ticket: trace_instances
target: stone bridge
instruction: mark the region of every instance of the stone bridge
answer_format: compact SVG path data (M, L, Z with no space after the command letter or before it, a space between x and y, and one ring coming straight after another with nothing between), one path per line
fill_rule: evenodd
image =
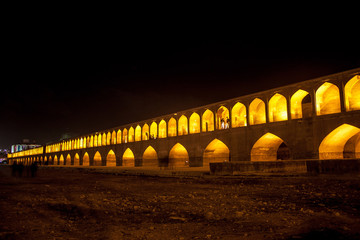
M266 161L297 160L304 159L335 159L360 158L360 68L326 76L244 96L178 112L101 131L95 132L58 142L35 149L9 154L9 162L18 161L29 163L37 161L51 165L67 165L136 167L140 166L153 168L164 167L194 167L209 166L209 162Z

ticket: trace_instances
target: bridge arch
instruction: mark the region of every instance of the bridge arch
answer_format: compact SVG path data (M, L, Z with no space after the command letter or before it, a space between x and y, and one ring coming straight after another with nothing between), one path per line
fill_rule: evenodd
M134 142L135 135L134 128L132 127L130 127L128 133L128 142Z
M142 140L149 140L149 135L150 137L149 132L149 125L146 123L145 123L142 128Z
M128 132L126 128L124 128L122 132L122 141L123 143L127 143L128 141Z
M291 159L290 150L284 141L279 137L271 133L266 133L256 141L251 150L251 161L268 161L283 160Z
M169 121L168 122L168 136L171 137L175 137L177 134L177 123L175 118L171 117Z
M210 162L227 162L231 159L229 159L230 155L230 151L228 147L221 141L216 138L210 142L205 149L203 153L203 165L204 167L208 167Z
M48 164L51 165L59 165L58 160L58 158L56 154L54 157L54 162L52 163L49 162Z
M75 166L79 166L80 164L80 159L78 153L76 153L74 157L74 164Z
M110 131L109 131L106 136L106 145L110 145L111 143L111 135Z
M322 141L319 147L319 159L336 159L351 158L360 157L360 129L354 126L347 124L343 124L329 133Z
M142 158L142 166L149 167L158 167L159 165L158 160L158 156L156 151L152 146L148 146L144 152Z
M122 132L120 129L117 131L116 142L118 144L122 143L122 136L121 138L122 134Z
M212 111L208 109L206 109L202 116L202 130L203 132L214 131L214 115Z
M136 141L141 141L142 138L141 137L142 133L141 135L141 128L138 124L135 129L135 141L138 142Z
M59 162L58 165L65 165L64 158L63 154L61 154L59 158ZM50 161L50 156L49 158L49 163Z
M116 156L113 150L109 150L109 151L106 158L106 166L116 166Z
M270 98L268 106L269 119L269 123L270 122L284 121L288 119L287 107L287 103L286 98L282 95L278 93L276 93Z
M229 110L224 106L220 106L216 113L216 129L228 129L230 127Z
M93 161L93 166L102 166L102 159L101 155L99 151L98 151L94 154Z
M133 153L131 149L129 148L127 148L124 153L122 157L122 166L127 167L134 167L135 165L135 158Z
M71 162L71 156L69 153L66 158L66 164L63 165L72 165Z
M192 114L189 119L190 134L199 133L200 133L200 116L195 112L193 113Z
M327 82L324 82L316 91L316 109L317 115L321 115L337 113L341 112L340 101L340 97L339 88L335 85L331 83Z
M169 153L169 162L168 166L171 168L178 167L188 167L189 165L189 156L187 151L185 147L179 143L176 143L172 148Z
M347 82L344 89L346 111L350 111L359 110L360 108L360 75L356 75Z
M178 123L178 136L187 135L188 133L188 120L186 116L184 115L183 115L179 118Z
M150 126L150 139L156 139L158 135L157 123L156 122L152 122L152 124Z
M239 102L237 102L233 107L231 113L231 120L232 128L234 128L243 126L247 126L247 116L246 109L245 105Z
M256 98L250 103L249 108L249 119L250 125L253 125L266 123L266 116L265 105L264 101L258 98Z
M292 119L297 119L309 117L312 115L312 106L310 94L306 91L305 90L299 89L292 95L290 100L291 116Z
M89 155L86 151L85 154L83 156L83 164L81 165L86 166L90 166L90 162Z
M111 144L116 144L116 134L115 130L113 130L111 136Z
M166 138L167 136L167 132L166 134L167 130L166 121L162 119L159 124L159 138Z

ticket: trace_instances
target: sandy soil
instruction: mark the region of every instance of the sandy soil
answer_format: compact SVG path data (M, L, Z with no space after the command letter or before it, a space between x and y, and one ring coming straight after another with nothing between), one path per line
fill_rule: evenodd
M338 176L330 175L312 176L296 175L280 176L260 175L229 177L202 176L198 177L175 177L133 176L94 172L84 169L47 167L39 169L37 177L33 178L28 177L16 178L11 176L10 167L0 166L0 214L1 218L0 239L315 239L360 239L360 176Z

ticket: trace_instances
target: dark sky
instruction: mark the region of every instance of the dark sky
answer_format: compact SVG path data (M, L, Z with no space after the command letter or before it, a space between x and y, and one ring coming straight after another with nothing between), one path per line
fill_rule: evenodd
M1 91L0 148L7 148L25 138L33 140L41 144L59 140L64 133L69 133L74 136L146 119L251 93L355 68L360 67L359 42L352 37L345 44L331 37L324 37L324 33L311 34L306 31L284 30L278 31L272 30L255 32L237 28L236 34L227 34L226 29L219 30L196 28L171 31L167 29L155 29L151 26L143 26L142 29L120 28L116 29L117 34L106 34L107 30L99 31L74 27L52 31L25 26L13 36L7 36L7 43L3 49L2 84Z

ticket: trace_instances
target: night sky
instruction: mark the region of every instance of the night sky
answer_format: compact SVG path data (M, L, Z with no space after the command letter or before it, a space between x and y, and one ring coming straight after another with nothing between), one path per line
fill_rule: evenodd
M2 72L0 133L0 148L7 148L23 139L33 140L40 144L58 141L65 133L75 136L89 133L186 109L236 97L325 75L360 67L359 42L351 36L345 44L332 37L324 37L324 33L311 34L305 31L268 31L255 34L245 30L238 29L236 34L227 34L225 30L220 31L201 28L184 29L173 31L145 26L141 29L117 29L118 34L107 34L103 32L72 29L71 30L45 31L24 26L21 33L9 38L4 48Z

